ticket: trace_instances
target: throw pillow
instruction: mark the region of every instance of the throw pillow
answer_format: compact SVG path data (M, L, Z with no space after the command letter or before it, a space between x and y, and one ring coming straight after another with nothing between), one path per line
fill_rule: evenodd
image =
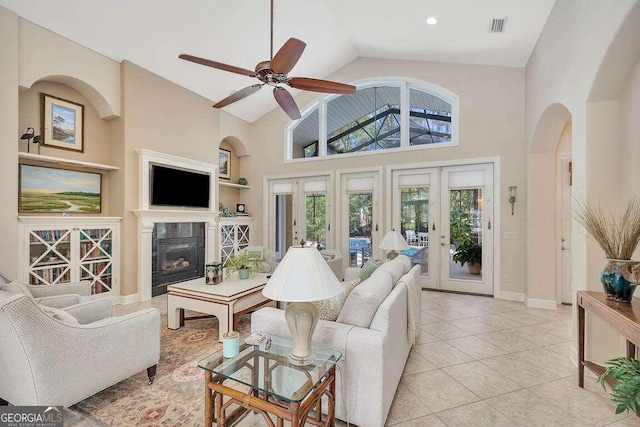
M369 259L362 267L359 276L359 280L363 281L369 278L373 272L377 269L379 265L377 264L375 260L371 259Z
M37 304L40 309L49 316L64 323L68 324L75 325L79 324L78 320L73 316L69 313L64 310L56 308L49 307L41 304Z
M352 290L362 281L359 278L351 281L342 282L343 290L340 294L329 299L312 302L319 309L319 318L322 320L335 321L340 313L344 304Z
M20 282L14 281L11 282L3 286L3 290L7 291L8 292L20 293L26 295L31 298L33 298L33 296L31 292L27 287L26 285Z

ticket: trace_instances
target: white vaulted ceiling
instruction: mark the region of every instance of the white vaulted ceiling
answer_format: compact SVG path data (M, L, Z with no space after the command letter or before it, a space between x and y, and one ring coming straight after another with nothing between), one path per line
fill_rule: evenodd
M290 37L296 37L308 43L306 49L290 76L323 78L359 56L524 67L556 0L397 0L393 2L378 0L275 0L274 47L275 51ZM129 60L215 102L242 88L258 82L254 79L178 60L179 53L186 53L253 70L258 62L269 59L269 0L183 0L179 2L163 0L0 0L1 5L18 13L21 17L118 61ZM270 89L265 89L225 108L231 114L252 122L277 106ZM491 19L507 17L506 34L489 34ZM426 25L425 20L432 15L440 21L434 26Z

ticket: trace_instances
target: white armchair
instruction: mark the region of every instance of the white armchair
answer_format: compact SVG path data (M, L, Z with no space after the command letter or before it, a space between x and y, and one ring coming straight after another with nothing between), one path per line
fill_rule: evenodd
M320 253L326 261L329 266L333 272L340 281L343 280L343 257L341 253L338 249L325 249L320 251Z
M111 317L111 301L104 299L97 299L64 309L78 320L79 324L66 323L49 316L28 296L0 291L0 340L2 347L0 354L0 399L15 405L72 405L145 369L152 383L160 353L160 316L157 309L147 309L119 317Z
M261 252L262 254L261 258L263 261L263 268L261 272L267 274L271 273L275 270L276 264L276 256L275 252L267 248L260 246L250 246L243 249L239 252L242 255L253 252L254 253Z
M62 283L50 285L29 285L16 281L10 281L0 274L0 290L17 294L24 294L31 298L38 304L42 304L50 307L61 308L81 303L87 301L91 298L91 285L89 281L85 281Z

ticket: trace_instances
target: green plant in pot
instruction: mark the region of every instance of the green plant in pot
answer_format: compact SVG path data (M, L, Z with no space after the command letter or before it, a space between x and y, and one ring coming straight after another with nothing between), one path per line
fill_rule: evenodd
M226 265L227 279L231 276L231 274L237 271L240 279L247 279L256 275L256 273L261 271L263 264L262 259L256 256L243 254L245 255L237 255L229 258Z
M460 263L463 267L466 262L469 273L477 275L480 274L482 265L482 245L475 243L468 239L464 239L457 247L453 256L453 261Z
M637 284L629 281L622 273L621 267L630 260L640 241L640 201L639 197L632 197L620 216L616 215L608 208L604 211L601 206L595 207L582 200L576 200L575 219L585 228L587 232L598 244L604 252L607 259L600 273L600 280L603 286L606 297L614 301L630 303Z
M640 404L640 361L632 358L623 357L611 360L607 362L608 367L598 379L598 381L606 391L606 380L610 378L618 381L612 386L611 397L616 404L616 415L630 409L638 416L638 407Z

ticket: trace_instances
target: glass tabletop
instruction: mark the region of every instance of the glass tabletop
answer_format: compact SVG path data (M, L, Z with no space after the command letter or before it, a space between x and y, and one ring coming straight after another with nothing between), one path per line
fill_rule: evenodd
M246 344L245 340L249 335L241 336L239 354L232 358L224 358L221 350L199 361L198 366L212 373L248 386L255 390L264 392L278 399L290 402L301 402L343 355L339 351L312 345L314 353L302 364L289 359L292 349L292 340L262 333L271 338L271 344L268 349L262 349L257 345Z

